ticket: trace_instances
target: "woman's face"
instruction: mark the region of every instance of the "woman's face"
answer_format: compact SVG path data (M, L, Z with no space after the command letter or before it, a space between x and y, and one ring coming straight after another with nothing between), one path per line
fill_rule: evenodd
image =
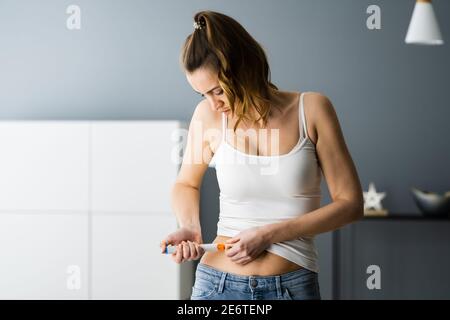
M217 73L213 72L210 68L200 68L191 73L186 73L187 80L194 90L200 94L205 97L213 111L222 112L227 113L231 111L227 100L222 88L220 86L218 79Z

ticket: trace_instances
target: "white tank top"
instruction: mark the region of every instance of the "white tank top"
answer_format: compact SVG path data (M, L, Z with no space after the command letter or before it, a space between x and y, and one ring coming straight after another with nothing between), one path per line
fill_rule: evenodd
M228 129L227 116L222 112L222 140L214 156L213 162L215 166L220 192L220 210L217 235L232 237L244 230L252 227L279 222L297 217L314 210L320 207L321 197L321 170L319 166L314 143L308 137L303 104L303 92L300 97L299 124L300 137L296 145L289 153L276 156L266 156L250 155L240 151L227 142L227 131L233 128ZM313 237L301 237L297 239L272 244L267 251L280 256L314 272L318 272L318 259Z

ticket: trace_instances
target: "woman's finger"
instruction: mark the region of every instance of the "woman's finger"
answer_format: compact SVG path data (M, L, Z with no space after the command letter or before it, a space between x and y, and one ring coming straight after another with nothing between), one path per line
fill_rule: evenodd
M166 249L166 248L169 244L170 243L166 240L162 240L160 243L161 252L164 253Z
M198 256L195 258L198 259L204 254L205 250L197 243L195 243L196 248L197 250Z
M177 259L177 263L181 263L183 260L182 244L181 243L177 245L176 254Z
M177 251L175 251L175 252L171 254L171 258L172 258L174 262L178 263L177 260Z
M231 238L225 241L227 242L224 243L228 244L232 244L237 242L241 239L238 237L235 237Z
M233 261L235 263L241 264L241 263L247 259L247 256L236 255L236 257L234 257L230 260Z
M241 251L240 245L236 244L235 245L226 251L226 255L231 258L232 257L233 257Z
M239 254L237 254L230 259L234 262L235 262L239 261L245 258L246 258L246 254L245 256L241 251Z
M241 263L240 261L241 265L245 265L253 260L252 259L251 257L246 257L246 259L244 259Z
M194 260L196 257L198 253L194 244L194 243L188 240L188 243L187 241L190 251L190 255L189 260Z
M182 244L182 251L183 261L188 260L190 256L190 248L188 244L187 245L186 241L183 241Z

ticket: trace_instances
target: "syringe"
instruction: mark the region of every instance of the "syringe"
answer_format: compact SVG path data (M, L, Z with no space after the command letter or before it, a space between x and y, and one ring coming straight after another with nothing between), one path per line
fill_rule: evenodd
M206 251L225 251L226 247L224 243L211 243L209 244L200 244L199 246L203 248L205 252ZM164 252L162 253L167 254L171 254L176 252L176 246L168 245L170 246L166 246L166 248Z

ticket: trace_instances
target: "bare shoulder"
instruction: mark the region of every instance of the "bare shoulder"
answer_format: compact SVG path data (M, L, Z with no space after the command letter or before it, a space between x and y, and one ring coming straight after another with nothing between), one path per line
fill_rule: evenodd
M305 92L304 97L304 110L307 123L308 134L313 143L316 144L321 131L325 130L331 126L335 125L337 122L337 118L336 113L332 104L329 98L323 94L318 92Z
M201 123L207 124L212 118L211 110L210 110L208 102L207 102L205 98L204 100L200 101L195 108L192 118L192 120L201 121L203 122Z
M201 124L203 138L207 141L211 148L211 150L215 150L215 145L217 140L216 137L221 129L221 113L213 110L210 106L208 101L205 99L198 103L194 111L192 118L191 123Z
M194 111L192 118L192 120L199 121L201 122L205 129L216 128L218 123L220 123L220 112L214 111L211 108L207 100L205 99L198 103Z

